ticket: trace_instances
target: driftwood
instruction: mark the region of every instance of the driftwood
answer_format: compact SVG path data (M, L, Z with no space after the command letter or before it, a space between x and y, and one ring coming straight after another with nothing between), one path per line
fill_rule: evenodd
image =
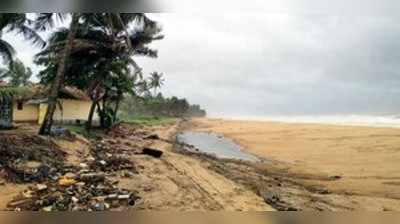
M156 158L160 158L163 154L164 153L160 150L151 148L145 148L142 150L142 154L148 155Z

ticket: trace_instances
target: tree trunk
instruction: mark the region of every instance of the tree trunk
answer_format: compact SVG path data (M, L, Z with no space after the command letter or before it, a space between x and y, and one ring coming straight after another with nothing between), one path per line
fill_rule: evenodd
M103 109L101 108L100 101L97 101L96 103L99 113L99 118L100 126L103 127L104 122Z
M116 122L117 118L117 115L119 108L120 103L122 96L120 93L118 96L117 102L116 100L113 116L113 122Z
M97 101L93 100L92 103L89 113L88 118L88 120L86 124L86 129L89 130L92 128L92 123L95 110L97 105Z
M72 20L66 42L65 47L61 55L60 62L59 60L56 76L53 82L48 99L48 106L46 114L43 122L39 132L40 135L49 135L51 131L51 127L53 123L53 117L56 107L59 90L61 88L64 77L65 69L67 60L72 49L75 36L78 27L79 17L79 13L73 13Z

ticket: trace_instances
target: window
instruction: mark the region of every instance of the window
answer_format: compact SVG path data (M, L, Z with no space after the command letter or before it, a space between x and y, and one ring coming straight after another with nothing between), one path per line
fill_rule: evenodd
M17 109L19 110L23 110L23 103L21 102L17 102Z

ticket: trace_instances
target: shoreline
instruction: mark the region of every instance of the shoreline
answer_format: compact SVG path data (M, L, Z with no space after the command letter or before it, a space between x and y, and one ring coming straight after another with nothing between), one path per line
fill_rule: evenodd
M363 121L365 122L345 121L327 121L322 119L318 120L311 120L312 117L308 117L307 119L294 119L289 116L284 118L252 117L246 117L248 118L242 117L207 117L204 119L215 120L235 121L246 122L253 122L276 123L288 124L311 125L318 125L341 126L360 127L383 128L387 128L400 129L400 119L395 118L399 123L381 122L371 122Z
M214 119L193 119L191 130L195 131L214 132L229 138L239 144L245 151L271 160L278 161L279 166L275 167L278 174L295 180L305 186L325 189L333 194L357 196L376 200L369 205L359 205L363 209L367 206L367 210L400 210L400 192L398 188L400 177L396 175L400 172L400 166L397 162L400 158L400 151L395 147L400 144L400 130L395 128L329 125L323 124L307 124L293 123L245 121Z

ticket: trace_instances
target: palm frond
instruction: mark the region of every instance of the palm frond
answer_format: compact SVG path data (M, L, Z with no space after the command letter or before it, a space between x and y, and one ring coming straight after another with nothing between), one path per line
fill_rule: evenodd
M57 21L64 22L67 18L69 14L67 13L38 13L36 18L34 22L34 27L36 30L43 31L49 30L55 27Z
M16 53L15 49L10 45L7 41L0 39L0 55L5 63L8 64L12 64L14 57Z
M17 33L22 34L26 40L30 40L33 44L42 48L46 46L46 41L42 39L42 38L36 31L25 25L22 25L17 28Z

